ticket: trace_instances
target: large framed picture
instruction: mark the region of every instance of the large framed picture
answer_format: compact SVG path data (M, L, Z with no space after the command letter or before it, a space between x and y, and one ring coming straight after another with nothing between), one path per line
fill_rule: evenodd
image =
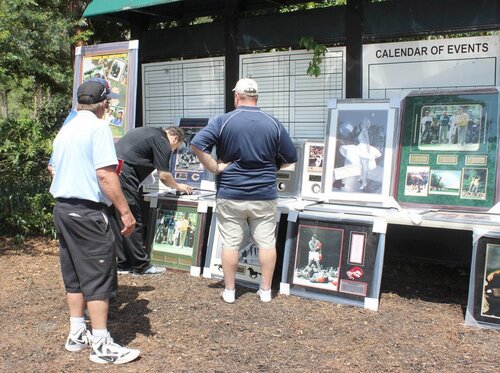
M329 112L326 139L326 158L323 170L323 187L324 195L327 200L343 200L369 202L373 201L390 204L390 197L392 181L393 157L393 150L395 146L395 124L397 117L398 105L388 100L340 100L332 102L329 106Z
M190 145L193 138L199 131L207 125L209 119L203 118L181 118L179 125L184 131L186 136L184 140L183 150L174 152L172 158L172 173L177 183L184 183L196 188L201 188L203 183L203 187L209 188L208 184L204 183L213 179L210 172L205 168L192 151ZM211 185L213 190L215 191L215 185L212 181Z
M472 326L500 329L500 234L491 232L481 234L479 231L474 231L474 243L470 279L469 294L465 324Z
M322 171L324 162L325 148L324 142L307 141L304 143L303 164L301 191L301 198L306 199L311 199L315 200L320 198L322 190L321 188L322 182Z
M498 202L498 113L499 96L497 89L473 89L468 90L424 91L414 91L407 95L403 101L399 175L397 183L396 198L401 205L413 207L424 206L453 209L490 209Z
M254 288L258 288L262 275L260 267L257 247L252 240L247 229L245 233L239 254L239 259L235 278L236 282ZM213 238L210 242L210 248L207 254L205 268L203 271L203 277L223 279L224 273L222 267L222 243L220 234L217 225L216 219L213 218L211 232Z
M154 225L154 230L150 230L148 240L148 244L151 251L151 257L152 263L160 265L169 268L188 271L193 275L201 275L201 267L204 259L211 216L210 210L200 209L199 202L184 201L177 199L173 199L163 198L158 200L156 207L151 209L151 224Z
M135 127L135 117L137 82L138 56L138 40L131 41L111 43L96 45L77 47L75 53L75 58L73 100L73 106L76 107L77 102L76 93L78 86L84 81L94 77L103 78L108 82L112 91L119 94L120 98L111 100L103 118L110 126L115 139L122 137L127 131Z
M258 288L261 281L262 273L259 258L259 253L258 248L252 240L248 230L245 230L243 241L240 247L239 256L235 279L237 283L252 288ZM217 226L217 221L215 217L211 221L210 235L205 263L203 271L203 277L209 278L222 279L224 276L222 265L222 245L221 236ZM280 224L283 214L278 211L279 216L277 217L276 228L276 232L277 238L280 238ZM280 249L278 239L277 241L277 251ZM278 252L278 263L280 259L280 253ZM275 274L279 271L275 270Z
M282 293L346 304L376 310L378 306L384 252L386 224L371 217L352 216L348 218L339 218L334 214L315 212L299 212L295 222L289 224L286 241L281 289Z

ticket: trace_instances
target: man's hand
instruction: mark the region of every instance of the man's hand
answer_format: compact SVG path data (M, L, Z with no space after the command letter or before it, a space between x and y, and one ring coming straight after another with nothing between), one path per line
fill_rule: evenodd
M129 211L121 215L121 220L123 225L123 229L121 230L121 234L124 236L128 236L134 231L135 227L136 221L130 210Z
M193 190L192 189L189 185L185 184L177 184L176 188L175 189L180 192L182 192L188 194L192 194Z
M222 163L224 162L218 162L217 167L217 172L215 174L217 175L223 172L232 162Z

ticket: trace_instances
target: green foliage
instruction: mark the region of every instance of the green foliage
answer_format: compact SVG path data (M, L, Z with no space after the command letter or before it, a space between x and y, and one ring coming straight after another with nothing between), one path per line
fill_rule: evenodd
M299 42L299 46L308 50L309 51L313 50L313 56L310 62L307 70L307 74L311 76L317 77L321 74L321 70L320 66L327 51L327 47L324 45L316 42L313 37L301 37Z
M37 235L53 235L52 212L53 200L48 191L50 184L50 177L47 171L47 163L50 157L53 133L36 121L30 120L21 120L7 119L0 122L0 235L7 235L19 238Z

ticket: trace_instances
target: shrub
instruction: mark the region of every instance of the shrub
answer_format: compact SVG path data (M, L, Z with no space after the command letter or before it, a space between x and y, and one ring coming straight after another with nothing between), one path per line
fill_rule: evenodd
M51 180L47 170L47 164L50 157L52 140L54 136L54 130L43 125L38 121L22 119L6 119L0 122L0 234L16 237L20 239L30 236L43 235L54 235L54 229L52 219L52 210L55 202L48 192Z

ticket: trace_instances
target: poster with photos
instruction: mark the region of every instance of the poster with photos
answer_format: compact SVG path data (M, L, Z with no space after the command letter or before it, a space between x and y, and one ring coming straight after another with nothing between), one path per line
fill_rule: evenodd
M253 287L258 287L260 283L262 275L260 265L258 248L251 238L248 229L246 229L243 238L239 253L239 259L235 276L236 282L242 284ZM217 278L224 278L224 273L222 267L222 241L215 217L212 221L210 247L206 260L204 272L204 277Z
M191 202L175 200L163 199L158 201L157 207L152 210L152 214L151 225L155 228L150 230L149 235L148 244L150 248L152 263L169 268L193 272L193 267L199 267L198 275L200 275L203 256L203 252L206 247L207 225L208 214L199 212L197 202Z
M306 141L304 144L303 163L301 190L301 197L304 199L318 199L322 190L321 188L322 172L324 161L325 146L323 142Z
M334 216L325 215L314 217L313 212L308 213L300 213L292 232L289 232L285 250L286 272L283 277L290 287L290 293L297 295L340 303L345 303L368 308L365 302L367 298L378 299L380 287L382 262L385 240L385 233L374 232L374 221L358 218L335 220Z
M135 113L137 82L138 50L138 41L128 41L126 42L120 42L78 47L75 52L74 89L73 105L76 107L76 92L79 85L84 81L95 77L105 79L108 83L111 91L118 94L119 98L110 100L105 113L102 119L109 123L114 138L118 139L124 135L130 129L135 127Z
M397 113L397 108L393 106L389 100L354 100L338 100L329 110L326 141L326 160L323 169L323 189L325 197L330 200L373 201L382 202L390 196L392 181L392 172L394 160L393 153L395 142L395 124Z
M193 138L208 123L208 119L202 118L182 118L178 126L184 130L185 134L184 145L181 150L174 152L171 160L173 165L172 169L174 170L173 175L176 182L188 184L193 187L200 188L202 181L210 179L212 175L205 168L191 149L190 145Z
M477 237L479 234L475 232L475 241L473 251L473 257L472 261L468 303L466 317L466 324L473 326L495 328L500 329L500 235L497 233L489 233Z
M403 101L402 107L400 159L399 175L395 193L397 201L402 205L415 206L419 205L452 208L488 209L494 206L498 200L497 176L498 172L498 143L499 97L497 89L471 89L469 90L419 91L411 92Z

